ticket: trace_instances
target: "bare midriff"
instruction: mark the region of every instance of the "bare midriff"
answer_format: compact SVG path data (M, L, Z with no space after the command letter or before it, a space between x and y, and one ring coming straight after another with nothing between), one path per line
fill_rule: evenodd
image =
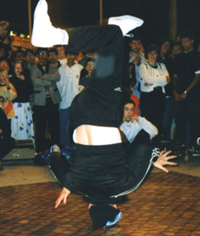
M74 142L78 144L87 145L110 145L120 143L122 142L121 135L119 129L120 128L112 127L97 126L89 125L82 125L80 126L74 130L73 137Z

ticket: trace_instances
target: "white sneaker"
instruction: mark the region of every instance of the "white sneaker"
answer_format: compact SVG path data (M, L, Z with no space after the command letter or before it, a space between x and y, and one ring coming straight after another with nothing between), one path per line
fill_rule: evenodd
M197 139L197 145L200 145L200 137L198 138Z
M60 153L60 149L55 143L52 147L51 145L50 152L50 153L55 152L56 152Z
M69 37L66 31L59 28L55 28L52 24L50 20L50 18L48 14L48 8L46 0L40 0L37 5L34 13L33 28L32 37L31 41L33 46L40 47L51 47L54 45L67 45L69 40Z
M113 17L109 18L108 23L110 25L115 25L119 26L122 31L124 37L129 31L130 31L136 28L141 26L144 22L142 19L132 16L128 15L123 15L125 16Z

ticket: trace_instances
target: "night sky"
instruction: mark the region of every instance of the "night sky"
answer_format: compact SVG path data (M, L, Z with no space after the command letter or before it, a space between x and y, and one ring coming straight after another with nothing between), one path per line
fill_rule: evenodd
M105 19L114 16L127 14L136 16L143 19L145 23L142 27L136 30L135 33L140 34L144 40L144 44L158 43L161 38L169 35L169 0L103 0L103 15ZM98 24L99 16L99 0L47 0L49 7L49 14L54 25L58 27L72 27ZM28 0L1 0L0 9L0 20L6 20L10 22L11 28L26 34L28 34ZM197 42L199 42L200 36L199 21L200 23L200 0L178 0L177 9L178 7L178 32L187 29L193 30L196 36ZM32 12L33 12L38 1L39 0L32 0Z

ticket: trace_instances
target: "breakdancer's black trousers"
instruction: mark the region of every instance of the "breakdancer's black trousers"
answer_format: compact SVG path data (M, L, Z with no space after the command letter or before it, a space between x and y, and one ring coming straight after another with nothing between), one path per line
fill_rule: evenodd
M80 194L89 197L92 203L105 202L110 203L114 203L113 199L116 199L129 193L137 189L148 172L151 166L152 152L153 146L148 144L142 144L137 147L130 156L126 154L123 143L109 145L95 146L75 144L74 156L66 160L63 156L59 157L51 153L50 162L51 168L62 185L68 189L73 193ZM75 97L70 108L70 126L72 132L81 125L87 124L96 126L119 127L122 121L123 113L122 89L123 85L124 51L123 36L119 26L105 25L107 26L92 26L67 30L69 34L69 42L68 51L74 52L98 49L98 54L93 72L93 79L89 86L89 88L83 91Z

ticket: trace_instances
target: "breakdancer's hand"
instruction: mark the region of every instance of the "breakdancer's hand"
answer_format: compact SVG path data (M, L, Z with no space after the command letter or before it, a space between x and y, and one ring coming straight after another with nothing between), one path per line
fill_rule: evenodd
M67 198L70 194L71 192L66 188L64 186L58 198L55 203L55 208L57 208L60 204L63 200L64 205L65 204L67 203Z
M178 164L173 162L169 162L167 161L173 159L177 157L176 155L170 156L167 155L172 152L170 151L162 151L161 150L160 155L155 163L154 161L153 164L153 165L158 168L162 170L167 173L170 171L168 169L163 166L167 165L176 165Z

